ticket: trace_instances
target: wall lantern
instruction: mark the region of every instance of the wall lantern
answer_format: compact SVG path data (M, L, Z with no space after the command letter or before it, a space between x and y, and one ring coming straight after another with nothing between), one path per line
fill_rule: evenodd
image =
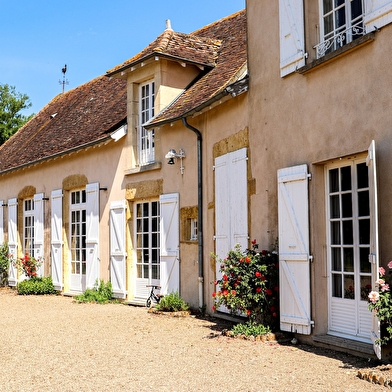
M182 160L185 158L185 154L183 150L181 148L178 153L174 149L170 149L168 153L165 156L166 159L168 159L168 164L171 165L175 164L175 158L180 159L180 170L181 174L184 174L184 168Z

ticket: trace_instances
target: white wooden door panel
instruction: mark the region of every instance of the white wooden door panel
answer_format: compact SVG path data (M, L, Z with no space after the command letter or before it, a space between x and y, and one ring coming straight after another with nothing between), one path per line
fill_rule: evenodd
M119 201L112 202L110 206L110 277L112 285L114 297L119 298L126 298L126 220L126 200Z
M34 195L34 252L33 256L36 258L42 258L43 260L44 254L44 203L43 199L44 195L43 193L39 193ZM44 272L44 264L43 262L37 272L39 276L43 276Z
M18 256L17 219L17 204L18 206L17 198L13 198L8 200L8 242L9 254L16 260ZM8 282L9 286L16 286L18 281L17 274L17 269L11 263L9 268L8 277Z
M61 189L52 191L51 196L51 268L52 278L55 289L61 291L63 287L63 264L62 266L63 259L62 254L63 256L62 223L63 222L62 215L62 201L63 195Z
M179 193L174 193L172 194L165 194L160 196L160 276L161 294L167 294L173 292L179 291L180 268L179 263Z
M285 331L307 334L311 334L310 302L309 231L308 208L308 178L307 165L301 165L278 170L278 208L279 230L279 260L280 266L279 271L280 301L280 328Z

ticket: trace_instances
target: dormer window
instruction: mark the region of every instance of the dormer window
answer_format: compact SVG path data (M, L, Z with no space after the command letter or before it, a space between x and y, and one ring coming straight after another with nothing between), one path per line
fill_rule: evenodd
M139 114L139 124L140 124L138 132L139 154L139 165L145 165L154 162L155 157L154 154L154 130L148 130L143 127L143 123L144 124L151 119L154 115L155 84L152 80L148 82L140 85Z
M317 56L319 58L343 46L364 35L365 31L363 21L364 13L363 0L320 0L321 6L321 20L320 27L321 42L316 46Z

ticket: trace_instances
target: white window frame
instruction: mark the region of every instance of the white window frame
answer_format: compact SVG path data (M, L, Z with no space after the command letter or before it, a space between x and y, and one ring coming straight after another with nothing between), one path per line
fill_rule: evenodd
M323 57L326 54L336 50L341 47L351 42L355 39L365 34L364 20L365 14L365 0L361 0L362 14L353 19L351 18L351 6L352 0L344 0L343 4L337 6L333 6L328 12L324 13L324 0L319 0L320 18L320 43L315 46L317 58ZM338 23L336 19L337 11L344 9L345 19L345 24L338 25ZM333 25L331 31L325 33L325 17L331 17Z
M155 158L154 134L154 130L148 130L143 127L144 124L151 119L154 115L155 87L155 82L151 80L150 81L140 84L139 89L139 124L138 135L139 157L139 165L145 165L154 162Z
M28 253L30 256L34 256L34 198L23 199L23 250L24 254Z
M198 220L195 218L191 218L190 221L190 241L197 241L198 239Z

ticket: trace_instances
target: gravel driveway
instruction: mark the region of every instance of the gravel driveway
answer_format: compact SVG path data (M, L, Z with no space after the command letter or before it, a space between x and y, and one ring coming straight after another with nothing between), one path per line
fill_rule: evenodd
M303 345L294 346L270 342L250 341L225 337L219 332L223 326L217 319L199 319L195 317L173 317L148 313L145 308L116 304L102 305L73 303L71 298L59 296L19 296L9 289L0 289L0 337L1 347L0 392L53 391L60 392L75 391L227 391L379 391L392 389L369 383L357 377L357 370L370 365L367 360Z

